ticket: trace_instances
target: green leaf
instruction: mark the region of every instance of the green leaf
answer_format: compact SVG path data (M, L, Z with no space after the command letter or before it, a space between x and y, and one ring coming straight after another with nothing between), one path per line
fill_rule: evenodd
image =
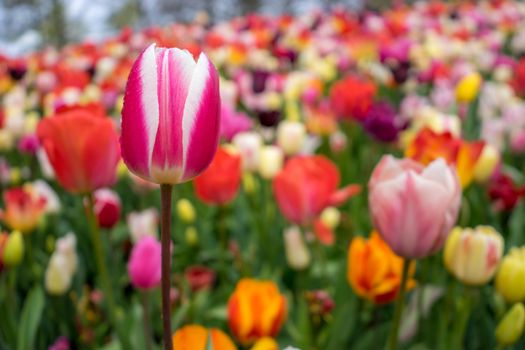
M39 286L31 290L31 291L28 295L24 304L20 321L17 345L17 350L30 350L35 349L34 343L44 307L45 300L44 299L44 293L41 287Z
M206 348L204 349L209 350L214 350L214 348L212 339L211 335L211 331L208 331L208 334Z

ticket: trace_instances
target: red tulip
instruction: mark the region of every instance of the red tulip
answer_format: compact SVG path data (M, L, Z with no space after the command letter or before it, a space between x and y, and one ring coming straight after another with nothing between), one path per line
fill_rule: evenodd
M301 156L290 159L282 170L275 178L273 184L273 191L282 214L291 222L302 225L313 225L320 241L329 244L333 242L333 234L329 229L321 225L317 218L326 207L340 205L350 197L358 193L361 188L357 185L350 185L338 190L340 175L336 166L328 159L323 156Z
M111 185L115 182L116 169L120 156L118 137L114 124L110 119L92 114L84 110L79 110L62 113L45 119L40 122L37 129L37 134L46 152L50 162L53 167L59 183L68 191L75 193L87 193L99 188Z
M349 75L348 77L335 83L330 92L330 101L333 109L337 116L344 119L354 119L362 122L366 117L372 105L374 96L376 92L376 86L371 82L360 79Z
M107 188L102 188L94 192L94 210L99 226L103 228L111 228L118 223L120 217L122 204L118 195L115 191Z
M215 204L222 205L227 203L234 199L238 191L241 179L242 172L240 155L231 151L227 150L223 148L219 148L210 166L199 176L194 181L195 191L198 198L204 202L210 204Z

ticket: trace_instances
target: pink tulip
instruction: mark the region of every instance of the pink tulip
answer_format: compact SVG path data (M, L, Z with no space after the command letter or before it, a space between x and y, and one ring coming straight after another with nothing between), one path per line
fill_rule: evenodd
M151 289L155 287L160 283L161 277L161 245L153 236L144 236L140 241L136 243L132 250L128 265L128 273L134 287L141 289Z
M127 83L122 114L122 133L121 138L122 156L129 169L137 175L149 181L162 184L175 184L187 181L204 171L213 158L218 144L220 117L220 103L218 75L213 65L203 53L196 62L189 52L174 48L156 48L154 43L142 52L133 65Z
M441 248L456 221L461 200L461 189L456 172L440 158L425 166L408 159L400 160L388 155L383 157L374 170L368 185L369 189L369 207L374 224L383 238L395 253L406 258L421 258L434 253Z

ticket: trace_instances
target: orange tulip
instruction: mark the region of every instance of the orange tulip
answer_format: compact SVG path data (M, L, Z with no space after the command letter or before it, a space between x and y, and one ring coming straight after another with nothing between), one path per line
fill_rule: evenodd
M17 230L23 233L27 233L33 230L38 224L45 210L46 199L35 192L30 190L30 187L21 187L7 190L3 194L5 206L5 210L0 211L0 219L13 230Z
M222 350L237 350L237 348L228 335L218 329L207 329L199 325L189 325L180 329L173 334L173 350L205 350L209 340L211 341L213 349Z
M75 193L87 193L99 188L112 185L116 178L116 170L120 155L119 141L115 126L111 120L95 113L91 113L86 110L72 110L42 120L38 126L37 133L57 176L58 182L68 191Z
M374 231L368 241L361 237L357 237L352 240L349 248L347 277L349 282L356 293L360 296L372 301L377 304L383 304L391 302L396 298L401 282L403 259L396 255L380 237L378 233ZM415 286L415 282L412 278L415 271L415 265L413 262L409 271L409 279L407 285L407 290Z
M405 151L405 155L425 165L440 157L444 158L447 163L455 166L463 188L467 187L473 179L475 167L480 157L484 147L484 141L468 142L454 137L450 132L437 133L427 128L421 130Z
M287 316L287 305L286 300L279 290L276 284L270 281L260 281L252 279L242 279L237 285L235 291L231 296L228 303L228 321L230 329L237 339L244 345L248 345L263 337L274 337L279 331Z

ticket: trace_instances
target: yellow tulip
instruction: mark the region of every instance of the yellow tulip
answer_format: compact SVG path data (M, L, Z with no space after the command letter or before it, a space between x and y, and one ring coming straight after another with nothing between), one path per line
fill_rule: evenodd
M510 251L502 260L500 267L496 276L495 285L499 293L504 297L507 302L511 303L520 302L525 300L525 280L525 246L519 248L513 247Z
M476 98L482 83L482 78L480 74L475 72L466 76L460 80L456 87L456 100L461 103L469 103Z
M454 228L447 240L444 251L444 263L448 270L460 281L468 285L482 285L488 282L492 278L496 271L502 254L504 242L500 234L491 227L487 226L479 226L474 229L468 228L464 229L459 227Z
M498 325L496 329L495 334L499 344L505 346L509 346L515 343L519 339L523 332L525 327L525 306L521 303L517 303L508 311Z
M176 208L178 216L184 223L190 224L194 222L195 220L196 214L195 209L191 202L184 198L178 201L176 205Z

